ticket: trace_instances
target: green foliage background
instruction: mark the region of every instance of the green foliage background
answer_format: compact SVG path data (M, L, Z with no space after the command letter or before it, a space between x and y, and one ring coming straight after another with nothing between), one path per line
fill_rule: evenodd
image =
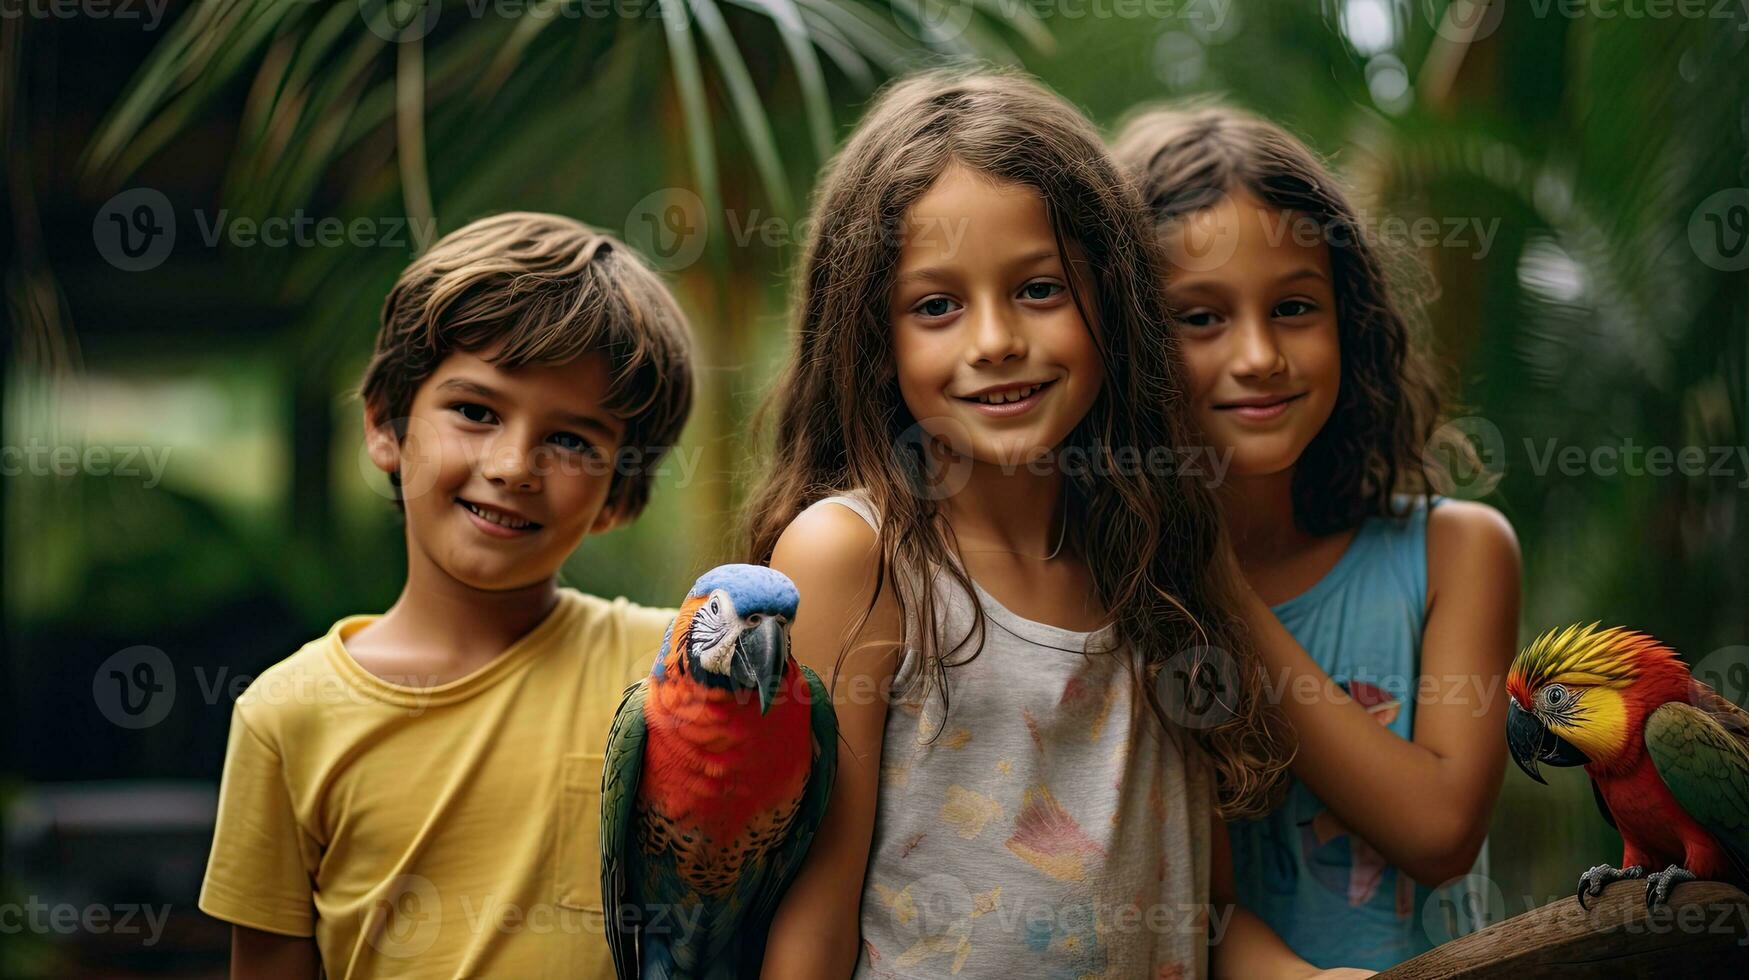
M383 295L412 248L237 248L202 244L189 213L427 220L440 233L493 210L566 212L637 242L653 194L695 193L704 206L700 258L671 274L700 335L704 392L680 451L696 468L688 480L675 467L636 526L588 541L566 568L570 585L670 604L698 570L727 556L732 515L753 474L746 425L786 346L785 289L814 175L882 79L916 66L973 56L1030 69L1108 128L1136 103L1213 92L1281 121L1331 157L1369 212L1495 230L1418 250L1430 335L1453 377L1468 432L1499 435L1488 500L1512 518L1525 552L1524 640L1550 626L1596 619L1648 629L1707 666L1729 695L1749 656L1749 449L1724 474L1652 476L1538 465L1546 447L1696 446L1736 453L1746 444L1749 279L1704 247L1709 197L1749 183L1749 15L1633 17L1502 2L1484 14L1439 0L977 0L968 7L902 0L650 0L623 17L579 17L582 5L442 5L435 27L419 40L388 41L373 1L207 0L180 7L97 114L56 117L44 78L46 28L7 29L14 245L6 282L11 332L4 404L7 445L153 445L171 453L161 485L115 476L10 475L4 483L5 612L14 743L53 746L15 755L9 767L23 780L216 775L228 702L188 705L145 733L107 728L90 705L91 671L114 650L144 642L164 649L179 667L260 671L344 614L383 608L395 598L404 561L399 526L361 452L355 385ZM1493 875L1511 913L1568 893L1579 869L1620 854L1576 773L1537 788L1511 770L1492 836ZM86 223L112 193L134 186L169 187L185 221L172 259L149 273L123 273L96 260ZM774 217L777 245L746 230ZM83 36L63 25L61 53Z

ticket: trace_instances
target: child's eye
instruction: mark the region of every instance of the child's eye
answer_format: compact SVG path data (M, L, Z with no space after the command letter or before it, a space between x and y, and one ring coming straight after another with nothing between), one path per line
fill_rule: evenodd
M477 403L461 402L451 406L453 410L460 414L469 421L484 424L497 420L495 414L488 408Z
M913 307L913 312L928 318L938 318L950 314L958 306L953 300L942 296L931 296L923 300Z
M1027 283L1021 290L1022 298L1037 301L1049 300L1062 292L1064 288L1062 284L1046 280L1041 280Z
M1316 307L1308 301L1296 299L1290 299L1278 304L1272 312L1272 315L1278 318L1289 318L1307 315L1315 311Z
M550 437L551 441L568 451L575 452L592 452L596 449L593 444L583 437L575 433L567 432L559 432Z
M1211 310L1203 309L1195 309L1181 314L1178 318L1179 322L1185 326L1195 328L1205 328L1215 326L1219 321L1219 316Z

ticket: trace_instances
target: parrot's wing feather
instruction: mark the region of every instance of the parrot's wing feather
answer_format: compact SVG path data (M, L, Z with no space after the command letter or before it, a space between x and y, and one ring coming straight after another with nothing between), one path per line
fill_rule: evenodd
M1649 715L1643 728L1646 747L1656 769L1682 809L1719 840L1741 874L1749 878L1749 750L1717 717L1700 707L1675 701L1660 706Z
M836 713L825 685L809 667L799 665L809 690L813 764L794 818L783 842L766 857L767 870L752 897L747 920L757 941L747 944L752 963L762 962L766 935L782 896L798 873L824 817L835 777L838 758L838 731Z
M629 889L628 860L638 846L635 807L643 762L646 731L644 708L648 683L646 678L625 689L607 738L601 794L601 885L607 935L619 980L636 980L640 972L638 935L635 930L620 928L622 904L627 901Z
M1749 712L1719 694L1712 687L1693 679L1690 702L1699 706L1711 715L1749 751Z

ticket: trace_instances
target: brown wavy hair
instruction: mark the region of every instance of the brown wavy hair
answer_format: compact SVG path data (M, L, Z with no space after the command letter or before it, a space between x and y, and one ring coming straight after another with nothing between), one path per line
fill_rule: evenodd
M1069 290L1101 353L1106 380L1089 411L1066 439L1101 475L1075 474L1066 482L1068 526L1090 569L1095 592L1132 656L1131 676L1168 734L1187 733L1212 762L1218 811L1226 817L1266 812L1292 755L1292 731L1264 694L1264 672L1236 614L1236 580L1221 556L1224 528L1212 490L1188 474L1119 464L1122 450L1200 445L1190 417L1158 272L1161 252L1140 202L1084 116L1038 83L1019 74L961 69L928 71L896 81L882 92L824 173L812 200L813 223L797 275L794 346L786 370L757 417L774 450L744 516L747 561L768 562L780 535L803 509L825 496L854 489L866 492L880 515L877 589L891 587L905 623L919 625L923 692L948 700L946 671L978 655L985 627L981 608L967 637L944 639L923 570L938 570L973 595L952 535L925 487L917 424L900 395L892 350L889 298L908 209L955 163L997 180L1031 187L1043 197L1066 270L1075 259ZM1196 655L1210 646L1229 653L1219 724L1174 725L1161 699L1163 685L1205 683L1216 659Z
M1441 412L1441 388L1425 345L1417 342L1410 324L1420 327L1417 293L1391 287L1385 260L1400 277L1417 270L1406 256L1387 252L1373 241L1331 168L1307 145L1273 123L1217 102L1198 100L1146 109L1129 120L1113 143L1113 155L1136 182L1161 234L1183 217L1216 204L1235 191L1245 191L1269 208L1311 218L1319 224L1329 247L1340 342L1340 390L1330 418L1301 455L1294 472L1292 493L1296 523L1309 534L1329 534L1357 526L1368 516L1401 516L1415 497L1427 497L1442 472L1430 447ZM1447 451L1468 455L1468 441L1454 441Z

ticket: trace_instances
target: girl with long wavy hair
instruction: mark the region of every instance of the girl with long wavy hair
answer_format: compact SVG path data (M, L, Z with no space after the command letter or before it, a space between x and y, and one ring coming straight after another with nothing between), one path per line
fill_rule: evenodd
M1477 925L1448 918L1476 908L1470 897L1504 766L1504 675L1517 643L1519 560L1513 529L1495 509L1466 497L1488 488L1459 425L1440 426L1440 395L1427 350L1413 330L1414 294L1393 286L1385 251L1332 172L1304 143L1273 123L1216 103L1195 102L1141 111L1113 144L1118 161L1135 177L1162 239L1173 345L1186 364L1186 401L1216 452L1231 460L1218 497L1244 579L1242 614L1299 743L1286 800L1259 820L1239 820L1230 828L1239 897L1307 960L1384 969Z
M773 449L747 515L748 557L787 572L801 592L792 648L830 683L841 726L840 766L826 822L771 928L766 977L921 976L1203 976L1209 969L1240 976L1303 975L1309 969L1250 914L1232 907L1223 817L1266 812L1292 752L1283 723L1262 697L1263 672L1234 613L1237 590L1208 466L1178 450L1197 446L1158 276L1159 252L1140 202L1080 113L1034 82L1013 74L933 70L885 89L821 178L797 285L794 353L764 412Z

